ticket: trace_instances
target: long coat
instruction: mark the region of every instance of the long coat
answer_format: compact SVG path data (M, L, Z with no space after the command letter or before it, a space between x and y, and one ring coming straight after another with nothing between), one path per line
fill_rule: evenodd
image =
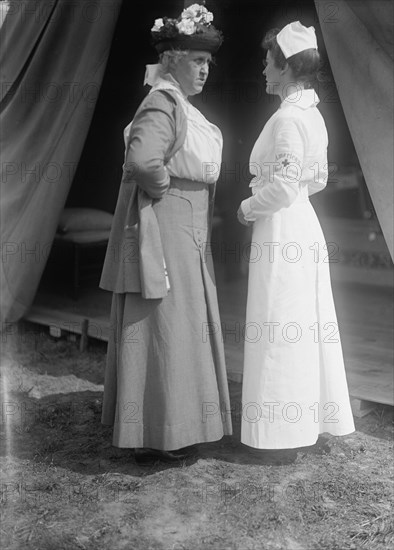
M142 118L145 130L165 136L165 129L160 126L160 117L156 116L158 112L165 113L170 120L175 134L174 143L168 143L168 149L164 157L165 162L182 147L186 133L186 125L185 116L176 94L169 90L152 92L142 102L131 124L125 129L130 131L125 133L126 157L129 147L133 147L133 163L124 163L122 179L100 283L100 288L117 293L140 292L144 298L160 298L167 295L167 289L162 245L157 220L152 207L154 200L163 198L169 186L169 179L158 181L156 176L161 167L160 155L150 149L147 157L147 149L140 145L139 138Z

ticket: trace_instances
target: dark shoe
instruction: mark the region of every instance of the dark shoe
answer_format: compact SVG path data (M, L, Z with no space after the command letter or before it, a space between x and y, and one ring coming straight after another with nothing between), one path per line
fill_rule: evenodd
M297 449L277 449L279 450L261 449L249 448L248 451L249 455L257 460L259 463L267 465L285 465L294 463L297 458Z
M138 464L151 464L159 461L166 463L176 463L186 459L190 457L190 454L180 452L183 450L171 451L166 451L148 448L137 448L133 450L135 459Z
M195 457L198 455L198 449L197 445L192 445L186 447L175 450L172 450L171 453L176 455L179 456L181 455L185 458L183 459Z
M331 440L323 436L323 437L319 436L317 442L313 445L308 446L297 449L302 453L307 454L315 454L322 455L331 453L331 448L330 444Z

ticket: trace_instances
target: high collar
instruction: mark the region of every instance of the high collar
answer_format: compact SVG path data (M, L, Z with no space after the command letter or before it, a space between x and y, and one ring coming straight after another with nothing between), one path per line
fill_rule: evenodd
M306 109L316 106L320 101L314 89L300 89L286 97L281 103L280 108L285 108L290 106L294 106L305 110Z
M144 81L144 85L148 85L152 87L151 92L155 90L162 89L170 89L174 90L178 92L187 100L187 97L182 90L177 80L169 73L164 72L162 65L159 63L157 64L150 64L146 65L146 71Z

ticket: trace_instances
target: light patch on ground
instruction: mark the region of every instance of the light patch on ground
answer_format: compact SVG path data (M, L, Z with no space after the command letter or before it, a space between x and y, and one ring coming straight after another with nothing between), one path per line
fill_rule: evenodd
M0 381L1 393L16 392L26 392L31 397L37 399L50 395L62 393L67 394L86 391L103 391L103 385L98 385L74 375L53 376L45 374L39 374L32 371L15 361L8 359L4 359L0 367Z

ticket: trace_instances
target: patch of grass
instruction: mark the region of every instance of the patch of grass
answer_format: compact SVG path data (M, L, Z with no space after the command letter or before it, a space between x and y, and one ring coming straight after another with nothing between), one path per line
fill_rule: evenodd
M92 392L50 396L39 400L30 399L27 393L16 392L12 399L19 414L24 403L27 413L23 419L20 414L10 417L10 456L2 456L2 546L11 549L74 550L131 550L317 550L385 550L394 544L390 505L392 501L392 411L386 409L357 420L357 432L345 438L324 437L315 447L301 449L295 463L279 466L259 464L258 460L249 463L236 435L215 443L200 446L200 456L176 466L158 463L149 467L140 467L135 463L131 450L111 447L112 429L101 424L101 394ZM76 349L67 356L73 343L40 342L37 349L31 349L34 359L30 365L28 349L23 351L27 366L40 372L55 372L59 363L62 374L74 373L84 379L92 369L100 368L105 358L91 352L80 355ZM231 383L230 390L233 403L240 399L240 384Z

